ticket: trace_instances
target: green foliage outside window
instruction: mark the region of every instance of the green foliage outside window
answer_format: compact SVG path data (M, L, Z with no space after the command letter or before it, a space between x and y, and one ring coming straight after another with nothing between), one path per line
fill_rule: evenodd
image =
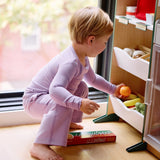
M41 41L43 42L56 41L58 40L60 44L59 44L61 49L65 48L65 44L68 43L69 38L67 25L70 17L77 9L90 5L91 6L97 6L98 0L1 0L0 3L0 31L1 29L0 35L0 43L2 42L2 38L1 37L4 37L2 30L4 30L8 27L10 32L19 32L24 35L26 35L30 34L34 30L36 26L40 27L41 33Z

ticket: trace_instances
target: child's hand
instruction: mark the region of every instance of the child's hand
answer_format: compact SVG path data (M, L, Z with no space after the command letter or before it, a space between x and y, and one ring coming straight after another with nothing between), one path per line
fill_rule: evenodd
M100 106L98 104L91 100L87 99L82 99L82 102L80 108L81 111L89 115L92 114L96 109L97 111Z
M123 85L124 86L126 85L122 83L118 85L117 84L116 89L114 95L115 96L121 99L124 97L120 94L120 89Z

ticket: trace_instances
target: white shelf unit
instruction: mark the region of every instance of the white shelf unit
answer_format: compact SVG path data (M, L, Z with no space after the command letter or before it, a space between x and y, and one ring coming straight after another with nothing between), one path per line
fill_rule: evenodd
M113 45L113 52L112 57L110 77L110 81L115 84L124 83L129 86L134 93L138 93L143 96L145 95L144 99L147 106L147 113L146 118L138 112L132 109L127 108L120 99L113 96L109 96L108 107L108 115L112 113L116 113L119 117L128 123L142 133L144 128L143 140L147 143L147 149L155 155L160 159L160 122L159 109L160 99L159 101L160 93L160 71L159 73L160 59L159 52L160 46L154 51L155 47L153 44L153 39L159 42L159 36L154 38L152 33L159 34L159 27L155 30L152 25L147 25L146 30L143 30L136 28L137 22L146 23L145 21L142 21L135 18L125 21L125 19L118 20L126 15L126 6L136 6L138 0L117 0L116 15L114 24ZM132 48L137 49L139 45L143 45L149 48L153 46L151 61L149 62L139 58L138 59L134 59L128 56L128 54L122 49L127 48ZM159 0L157 0L155 12L156 10L154 20L160 19L160 7L158 4ZM151 83L153 77L155 77L151 86L152 90L147 88L151 78ZM151 64L151 68L149 73L150 62ZM152 66L154 65L158 66L155 68ZM147 79L149 75L150 79ZM157 54L153 54L155 52ZM154 56L157 55L157 57Z
M136 23L139 22L145 23L145 21L139 20L135 18L130 19L127 24L125 24L118 21L121 16L125 16L127 6L136 6L137 2L136 0L129 0L131 1L126 0L120 1L122 0L117 0L116 14L115 21L113 44L113 49L111 69L110 80L112 83L117 84L124 83L130 87L133 93L138 93L143 96L144 96L145 91L145 87L148 76L149 68L149 62L145 60L140 58L134 59L127 54L123 49L126 48L131 48L138 49L138 46L142 45L151 48L152 44L152 36L153 26L147 26L147 29L144 31L137 28L136 27ZM144 116L140 113L132 109L127 108L120 99L117 98L113 96L109 96L108 109L108 114L113 113L115 113L121 118L142 133L143 132Z

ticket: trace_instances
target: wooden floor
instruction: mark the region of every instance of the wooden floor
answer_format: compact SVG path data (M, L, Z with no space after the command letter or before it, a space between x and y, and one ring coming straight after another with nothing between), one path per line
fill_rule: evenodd
M87 145L81 145L65 147L53 147L60 155L64 157L64 160L119 160L159 160L147 151L142 151L130 153L126 152L126 148L131 146L141 141L141 134L127 124L123 122L117 122L97 123L93 123L92 119L84 119L82 123L84 130L103 130L108 129L115 133L117 137L116 142L112 143L91 144ZM28 125L12 127L4 128L0 128L0 160L35 160L34 158L30 157L29 150L34 140L39 127L39 123L35 125Z

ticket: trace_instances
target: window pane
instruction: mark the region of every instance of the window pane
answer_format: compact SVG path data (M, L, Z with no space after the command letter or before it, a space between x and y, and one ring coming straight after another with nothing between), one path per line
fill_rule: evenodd
M98 6L98 0L75 0L77 1L69 0L7 0L2 0L0 3L0 91L24 90L33 77L38 71L41 68L50 60L59 53L71 43L68 32L68 28L67 26L71 15L78 9L87 6ZM95 59L91 59L91 64L93 67L94 60Z

